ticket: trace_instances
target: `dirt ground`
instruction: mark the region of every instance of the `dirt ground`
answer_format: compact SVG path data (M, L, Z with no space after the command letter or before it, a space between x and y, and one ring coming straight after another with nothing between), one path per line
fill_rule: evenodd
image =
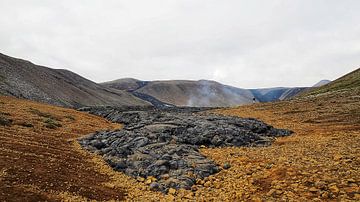
M252 117L260 119L276 127L291 129L296 133L289 137L278 138L276 142L270 147L256 148L203 149L203 153L217 162L222 164L228 162L232 165L230 169L219 173L213 177L212 186L217 186L220 190L212 192L211 188L199 189L197 194L205 199L215 198L227 200L282 201L307 201L311 200L320 201L360 201L360 92L341 92L331 95L325 95L282 102L245 106L233 109L218 110L217 112L222 114L245 117Z
M0 97L0 115L2 120L10 120L10 125L0 125L0 201L83 201L89 199L101 201L106 200L122 200L131 193L146 193L145 186L126 176L114 172L99 158L82 150L75 140L77 138L98 130L115 129L122 126L110 123L104 119L91 115L71 110L8 97ZM159 193L148 193L154 197L159 196ZM129 184L134 187L133 189L129 188Z
M258 118L276 127L290 129L296 132L292 136L277 139L272 146L253 148L203 148L202 153L220 164L230 164L231 167L203 180L199 180L192 190L179 190L167 195L151 192L145 182L139 182L121 173L112 171L100 157L89 153L81 149L73 139L98 130L119 128L119 125L112 124L100 118L68 109L60 108L7 97L0 97L0 116L13 120L9 126L0 126L0 201L24 201L55 200L82 201L89 199L97 200L162 201L184 201L188 200L207 201L360 201L360 92L343 92L335 94L275 103L257 104L215 111L218 113L236 116Z

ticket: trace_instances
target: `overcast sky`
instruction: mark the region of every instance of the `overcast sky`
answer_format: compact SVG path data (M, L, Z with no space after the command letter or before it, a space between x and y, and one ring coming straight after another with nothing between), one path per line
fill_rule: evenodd
M145 80L184 79L198 80L209 79L244 88L283 86L307 86L312 85L322 79L334 79L360 67L360 0L125 0L21 0L0 0L0 52L11 56L23 58L48 67L68 69L94 81L99 82L129 77Z

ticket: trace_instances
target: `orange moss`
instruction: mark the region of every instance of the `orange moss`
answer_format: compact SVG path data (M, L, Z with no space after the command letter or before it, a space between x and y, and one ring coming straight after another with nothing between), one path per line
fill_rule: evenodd
M191 190L178 190L172 195L164 195L157 192L151 192L146 185L119 172L114 172L101 158L82 149L74 139L98 130L120 128L119 124L113 124L101 118L77 111L6 97L0 97L0 111L3 116L13 119L13 125L0 128L0 181L0 201L9 198L20 200L57 200L80 201L90 199L100 200L119 199L142 201L185 201L189 200L204 201L298 201L321 200L328 201L359 200L360 192L360 101L356 92L341 92L341 99L336 94L282 102L249 105L230 109L215 110L215 113L237 116L258 118L276 127L291 129L295 132L294 136L278 138L272 146L252 148L204 148L200 151L220 165L231 164L229 168L196 183ZM41 113L30 113L29 108L36 109L43 113L56 117L62 126L55 129L46 128ZM33 128L24 126L24 122L32 124Z

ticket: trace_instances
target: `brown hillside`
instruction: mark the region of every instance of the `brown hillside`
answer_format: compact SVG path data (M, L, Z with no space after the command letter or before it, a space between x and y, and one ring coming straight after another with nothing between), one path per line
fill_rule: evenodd
M163 102L173 104L177 106L209 107L229 106L233 106L241 104L253 102L252 101L253 96L250 90L242 89L224 85L213 81L202 80L198 81L174 80L168 81L156 81L152 82L136 91L138 92L146 94L154 97Z
M73 107L108 105L113 106L120 106L151 105L127 92L102 86L82 77L79 75L67 70L61 69L54 69L42 66L36 65L28 61L7 56L0 53L0 95L14 96L19 98L23 98L51 104L60 106Z

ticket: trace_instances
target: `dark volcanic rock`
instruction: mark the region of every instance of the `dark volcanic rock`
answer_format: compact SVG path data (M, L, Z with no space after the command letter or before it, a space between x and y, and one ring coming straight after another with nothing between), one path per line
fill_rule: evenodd
M152 186L154 189L166 192L169 187L177 189L181 188L190 189L198 178L202 179L219 171L219 167L212 161L201 155L198 149L201 145L209 147L244 146L265 146L271 144L275 137L290 135L292 132L281 129L276 129L256 119L248 119L215 115L210 115L191 113L191 111L200 111L197 109L179 109L175 108L171 110L142 109L138 109L131 111L123 111L119 109L105 108L88 108L83 110L105 117L109 120L125 124L124 129L110 132L98 132L80 140L81 145L91 151L101 154L106 161L116 170L121 171L133 177L145 177L154 176L157 180L157 184ZM166 174L166 178L162 177Z
M154 106L157 108L164 108L175 107L175 105L169 104L161 101L152 96L146 94L133 91L132 94L137 97L141 99L149 102Z

